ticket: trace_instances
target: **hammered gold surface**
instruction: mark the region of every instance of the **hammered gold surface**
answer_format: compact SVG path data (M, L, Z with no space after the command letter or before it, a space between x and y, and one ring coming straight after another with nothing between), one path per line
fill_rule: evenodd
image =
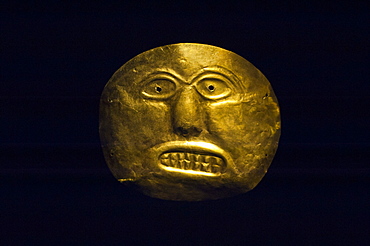
M119 181L131 184L145 194L159 199L194 201L223 198L246 192L254 188L264 176L275 154L280 134L280 116L278 103L270 84L263 74L250 63L238 55L222 48L202 44L182 43L155 48L138 55L126 63L114 74L105 87L100 101L100 136L106 161L113 174Z

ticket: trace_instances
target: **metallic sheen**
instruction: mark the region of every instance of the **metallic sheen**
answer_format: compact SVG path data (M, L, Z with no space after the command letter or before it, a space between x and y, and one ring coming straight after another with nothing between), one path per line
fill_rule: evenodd
M182 43L158 47L138 55L122 66L111 78L105 87L101 97L100 108L100 135L105 159L114 176L121 182L131 184L142 192L152 197L170 200L194 201L223 198L246 192L254 188L264 176L276 152L280 135L280 114L277 100L269 82L261 72L239 55L221 48L204 44Z

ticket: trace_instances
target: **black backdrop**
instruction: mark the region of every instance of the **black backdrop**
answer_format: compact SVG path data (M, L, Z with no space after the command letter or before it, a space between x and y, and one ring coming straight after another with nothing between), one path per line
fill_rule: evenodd
M369 156L370 151L369 110L369 4L365 1L238 1L172 2L152 1L148 2L138 1L83 1L78 3L15 1L1 6L0 163L0 227L0 240L7 245L199 245L364 245L369 242ZM112 74L129 59L142 52L155 47L180 42L193 42L215 45L235 52L251 62L264 73L271 83L279 100L282 114L282 134L279 149L267 175L255 190L239 196L223 200L191 203L164 201L146 197L129 189L115 181L105 164L100 147L98 133L98 108L101 91Z

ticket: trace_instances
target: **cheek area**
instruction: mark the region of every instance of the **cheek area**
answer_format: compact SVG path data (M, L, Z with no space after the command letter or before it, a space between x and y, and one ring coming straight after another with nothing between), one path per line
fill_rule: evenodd
M257 107L241 102L241 103L226 104L211 106L208 113L208 125L210 134L217 136L234 156L234 158L243 158L247 155L253 154L256 150L261 148L261 145L266 145L270 138L270 129L271 127L265 119L268 117L269 113Z
M129 126L130 124L130 130L128 134L133 136L135 142L140 141L145 144L149 148L161 142L170 140L171 126L171 119L170 110L169 106L162 102L155 102L144 100L140 100L135 103L134 108L134 112L127 116L126 120Z
M250 132L248 125L245 124L245 120L243 114L243 109L241 103L236 104L226 103L228 104L216 105L211 105L208 109L207 116L208 114L208 130L210 134L218 138L221 143L226 150L232 154L235 159L240 155L244 145L249 141L247 136Z

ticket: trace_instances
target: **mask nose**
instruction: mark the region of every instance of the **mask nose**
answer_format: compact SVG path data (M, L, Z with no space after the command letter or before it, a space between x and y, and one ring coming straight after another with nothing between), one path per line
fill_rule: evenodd
M191 87L184 89L181 93L177 99L173 108L173 128L175 133L181 136L188 137L195 136L199 136L204 129L204 117L201 109L201 105L199 96L195 89Z

